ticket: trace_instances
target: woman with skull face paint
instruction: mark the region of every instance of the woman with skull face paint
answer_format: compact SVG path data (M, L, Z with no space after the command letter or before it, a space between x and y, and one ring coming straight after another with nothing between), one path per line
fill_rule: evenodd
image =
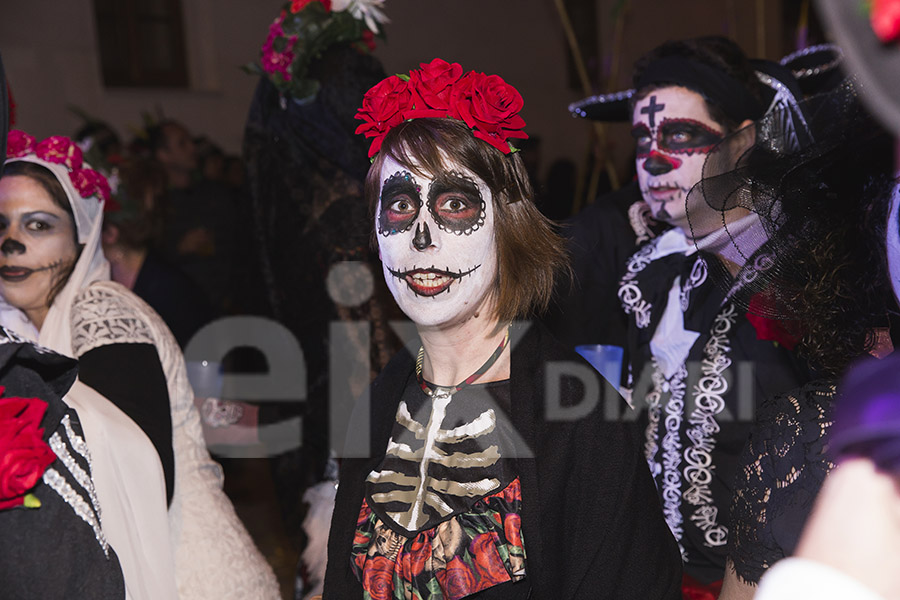
M366 183L384 275L397 303L415 325L418 338L387 365L351 418L330 536L324 598L680 598L680 558L664 522L636 433L626 422L604 421L599 407L560 417L583 401L586 390L597 384L596 374L552 339L538 323L512 323L547 305L556 272L566 264L560 241L533 203L526 172L506 138L524 136L520 94L497 76L486 76L437 59L406 76L388 78L367 93L357 117L365 122L358 129L374 139L370 152L375 157ZM559 367L581 379L558 378Z
M100 243L104 202L111 195L107 179L84 164L80 148L60 135L39 142L19 130L10 133L0 193L0 325L69 357L79 358L79 378L65 399L78 413L85 431L99 502L103 512L102 532L120 559L128 596L138 599L279 597L273 574L256 548L221 489L221 470L208 455L180 349L160 317L128 290L109 280L109 268Z

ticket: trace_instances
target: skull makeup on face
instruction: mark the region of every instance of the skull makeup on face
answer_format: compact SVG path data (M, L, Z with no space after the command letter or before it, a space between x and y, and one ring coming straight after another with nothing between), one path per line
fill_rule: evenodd
M654 90L634 105L632 134L636 142L636 164L639 185L644 199L649 205L654 218L664 221L685 231L690 231L686 215L686 204L689 190L701 179L705 158L723 138L721 127L710 117L706 103L702 96L685 88L673 86Z
M497 270L497 252L493 224L494 214L492 193L484 182L458 165L447 162L444 171L419 176L387 156L381 168L382 185L375 220L379 248L386 282L399 306L410 319L420 326L440 326L462 322L485 309L492 300L492 288Z

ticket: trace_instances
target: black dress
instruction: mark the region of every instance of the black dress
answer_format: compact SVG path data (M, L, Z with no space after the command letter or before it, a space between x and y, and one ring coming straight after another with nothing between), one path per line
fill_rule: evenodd
M521 521L527 559L525 580L511 586L533 599L607 598L612 599L680 599L681 565L676 544L662 517L656 492L639 448L639 433L630 422L604 419L604 407L597 405L587 415L566 419L548 417L548 406L577 409L587 386L598 383L599 375L571 351L566 350L537 323L526 328L514 327L511 331L510 420L534 456L515 458L514 470L521 483ZM330 534L324 596L327 600L363 598L362 586L351 570L351 550L369 473L382 463L400 400L415 364L410 352L400 351L371 386L368 402L361 402L350 421L348 440L357 441L368 433L368 458L344 457ZM546 375L559 365L578 366L581 378L562 378L558 387ZM505 598L502 585L471 596L478 599ZM559 389L558 405L550 396Z
M760 406L753 431L740 459L731 511L731 537L729 541L729 555L737 575L746 582L756 584L768 568L793 553L826 475L834 466L826 455L826 435L832 423L832 412L835 395L834 381L814 381L795 391L767 400Z
M49 444L56 458L48 467L32 492L40 502L39 508L16 507L0 509L0 526L3 542L0 546L0 595L6 600L29 600L37 598L87 598L99 600L120 600L126 597L123 576L117 556L100 529L100 513L91 477L91 465L78 415L61 400L75 378L77 365L74 361L19 339L0 328L0 385L4 386L2 397L38 398L48 404L40 424L44 441Z

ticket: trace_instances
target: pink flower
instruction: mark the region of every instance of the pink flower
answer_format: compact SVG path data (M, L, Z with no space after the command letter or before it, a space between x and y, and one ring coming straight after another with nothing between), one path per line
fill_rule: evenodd
M83 162L82 151L72 140L64 136L51 136L38 143L35 149L35 156L48 162L65 165L70 170L76 170L81 168Z
M331 12L331 0L292 0L290 8L290 13L296 13L304 9L308 5L314 2L318 2L322 4L327 12Z
M20 130L11 130L8 134L6 158L16 158L21 157L33 152L36 144L36 139L32 136Z
M404 113L412 107L412 95L407 82L396 76L392 76L383 80L368 91L364 97L362 106L354 117L365 122L356 129L357 134L363 133L367 138L374 138L368 153L369 157L374 156L379 150L384 137L392 128L404 121Z
M900 35L900 1L896 0L873 0L870 18L870 22L875 33L882 42L887 43L896 40Z
M37 398L9 398L0 399L0 510L22 505L25 501L25 496L38 482L49 465L57 458L49 446L43 439L44 430L39 426L47 407L47 403ZM4 390L0 386L0 394Z
M75 169L70 175L71 182L82 198L89 198L96 195L105 200L109 200L111 191L107 179L100 173L92 169Z

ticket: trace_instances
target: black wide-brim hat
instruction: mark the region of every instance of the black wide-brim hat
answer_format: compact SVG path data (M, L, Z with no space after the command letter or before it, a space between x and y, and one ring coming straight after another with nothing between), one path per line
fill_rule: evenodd
M868 17L860 8L860 3L849 0L816 0L816 8L831 38L843 48L846 57L844 70L859 82L862 92L862 100L870 111L887 127L900 134L900 46L897 42L886 44L880 41L875 34Z
M837 67L842 63L843 53L839 47L833 44L824 44L806 48L788 55L777 62L762 60L750 60L757 72L775 79L786 87L798 102L802 97L819 93L839 84L844 76ZM630 107L632 98L636 90L628 89L613 93L596 95L571 103L568 108L572 116L605 122L630 122L632 118ZM769 90L770 96L762 100L767 107L778 92L764 81L765 87Z

